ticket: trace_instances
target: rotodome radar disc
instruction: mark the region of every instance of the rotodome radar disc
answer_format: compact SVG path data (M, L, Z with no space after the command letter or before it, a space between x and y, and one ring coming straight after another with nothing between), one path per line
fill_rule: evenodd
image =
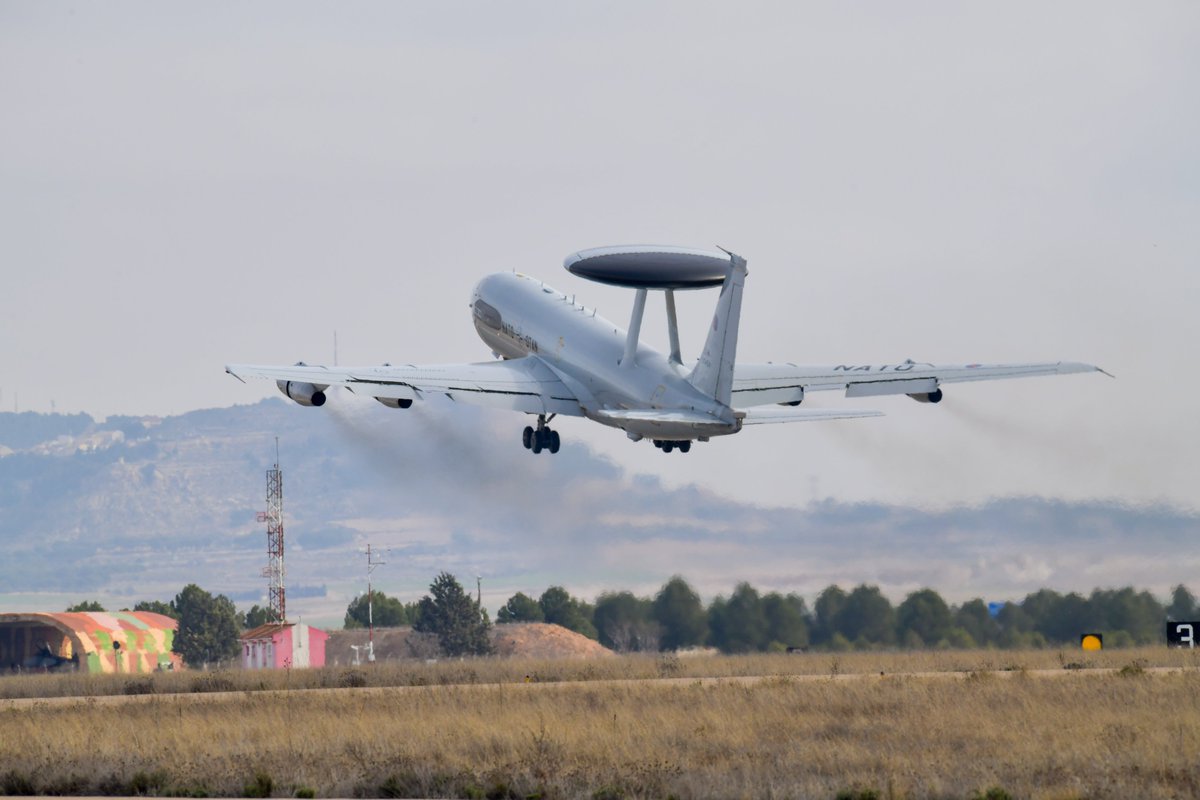
M670 246L633 245L592 248L571 254L564 261L564 267L573 274L596 282L637 289L697 289L718 286L725 280L730 264L730 256L720 252Z

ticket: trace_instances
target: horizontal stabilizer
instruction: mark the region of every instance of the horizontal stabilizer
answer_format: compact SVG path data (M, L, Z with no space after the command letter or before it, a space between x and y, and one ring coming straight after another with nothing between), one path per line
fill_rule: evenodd
M812 409L756 407L743 411L737 411L738 416L744 414L743 425L770 424L872 417L884 416L880 411L860 409Z
M597 411L595 416L617 423L652 423L662 425L682 425L691 426L694 430L701 431L707 429L727 431L731 429L731 425L708 414L685 410L628 410L615 409Z

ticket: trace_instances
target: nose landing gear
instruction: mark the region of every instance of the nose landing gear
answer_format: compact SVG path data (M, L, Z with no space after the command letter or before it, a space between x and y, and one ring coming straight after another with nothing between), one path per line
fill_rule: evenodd
M522 440L524 447L536 454L546 450L553 454L558 452L560 448L560 435L547 426L548 420L545 415L539 415L536 429L530 425L525 427L522 436ZM553 419L553 414L549 419Z

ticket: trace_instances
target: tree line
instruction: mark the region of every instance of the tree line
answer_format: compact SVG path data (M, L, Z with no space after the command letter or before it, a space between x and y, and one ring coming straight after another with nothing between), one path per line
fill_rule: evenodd
M947 603L933 588L913 591L896 606L876 586L861 584L847 591L832 584L817 596L811 608L797 593L760 592L747 582L739 583L729 596L719 595L706 606L685 578L674 576L653 597L639 597L629 591L603 592L593 603L571 595L563 586L551 586L536 598L518 591L498 610L497 623L546 622L566 627L619 652L653 652L708 646L730 653L812 648L830 650L882 648L973 647L1025 648L1078 643L1080 633L1101 632L1108 647L1155 643L1163 640L1165 620L1200 620L1200 602L1184 585L1176 586L1165 605L1150 593L1129 588L1093 590L1088 596L1042 589L992 609L979 597L957 605ZM434 638L445 656L490 654L489 615L452 575L442 571L419 602L404 603L381 592L372 592L373 619L377 627L408 625ZM272 620L270 610L256 605L243 614L226 595L214 595L191 583L170 601L142 601L131 610L157 612L178 620L173 649L191 666L219 663L239 656L238 634ZM350 602L343 621L347 630L367 625L367 599L365 595ZM66 611L104 611L99 601L83 601Z
M748 583L739 583L729 596L718 596L705 607L696 591L681 576L672 577L653 597L639 597L628 591L604 592L593 604L570 596L563 587L550 587L537 600L519 591L498 612L497 622L545 621L560 624L622 652L672 650L696 646L711 646L730 653L809 648L836 650L885 647L1020 648L1076 643L1083 632L1102 632L1109 647L1161 642L1167 619L1196 619L1200 614L1195 596L1183 585L1174 588L1169 603L1163 604L1150 593L1131 588L1095 589L1089 596L1043 589L993 609L978 597L958 605L947 603L935 589L914 590L896 606L875 586L862 584L847 591L834 584L821 591L811 608L797 593L760 592Z

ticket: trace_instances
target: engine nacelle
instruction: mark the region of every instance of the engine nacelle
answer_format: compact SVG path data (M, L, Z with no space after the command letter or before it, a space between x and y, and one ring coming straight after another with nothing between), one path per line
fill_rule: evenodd
M413 400L410 398L397 398L375 397L376 400L387 407L392 408L406 409L412 406Z
M277 385L282 393L300 405L308 407L321 407L326 401L324 390L328 388L326 384L320 386L310 383L291 381L285 381L279 380Z
M943 398L943 391L939 388L932 392L926 393L908 394L909 397L921 403L931 403L935 404L940 402Z
M799 398L789 401L781 402L777 405L793 407L799 406L803 402L804 396L804 392L802 388L798 390L799 392Z

